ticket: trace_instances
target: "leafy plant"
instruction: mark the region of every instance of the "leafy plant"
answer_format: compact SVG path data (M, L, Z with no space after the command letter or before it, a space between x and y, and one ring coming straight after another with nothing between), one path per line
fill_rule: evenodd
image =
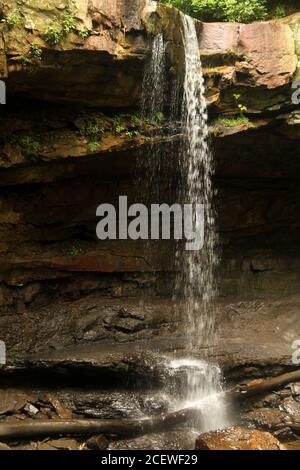
M130 130L126 131L125 135L128 137L132 138L138 135L138 131L134 130Z
M287 14L286 9L284 5L277 5L274 11L273 16L273 17L277 19L283 18L288 15Z
M88 144L88 148L89 152L95 152L99 149L101 137L104 132L104 128L103 127L99 127L97 123L92 121L87 121L80 129L81 134L87 137L89 141Z
M83 39L85 39L89 37L91 33L89 29L88 28L84 28L84 29L78 31L78 35Z
M75 25L75 21L74 14L69 10L67 10L62 17L61 22L61 27L63 35L68 35Z
M119 115L115 117L114 116L113 123L114 131L116 134L120 134L126 131L127 129L125 126L125 122L126 115Z
M140 116L136 115L132 115L131 118L132 123L136 126L141 126L143 124L143 120Z
M45 34L45 40L48 44L53 45L60 43L63 37L63 33L61 28L57 21L53 21L49 26Z
M100 127L96 124L91 123L87 123L85 127L84 128L84 134L87 136L92 137L99 136L104 133L104 128L98 128Z
M67 10L62 17L58 17L50 23L46 31L44 36L47 43L52 45L56 45L60 43L64 37L68 35L75 26L75 18L73 13L69 10Z
M26 65L30 64L35 61L40 61L42 57L42 49L37 45L31 42L28 53L23 57L23 64Z
M93 153L97 151L98 151L100 145L98 141L90 141L88 144L88 148L89 152Z
M267 0L160 0L164 3L171 4L188 14L205 21L235 21L248 23L254 21L261 20L265 18L267 14Z
M243 116L246 111L247 113L248 108L240 102L241 96L240 94L233 94L233 96L235 100L237 106L240 112L241 116Z
M21 27L23 24L23 19L20 12L17 10L13 10L12 12L8 14L4 20L4 21L10 28L17 27Z
M17 142L21 147L26 155L38 155L41 151L41 144L37 137L27 135L29 136L20 137L17 141Z

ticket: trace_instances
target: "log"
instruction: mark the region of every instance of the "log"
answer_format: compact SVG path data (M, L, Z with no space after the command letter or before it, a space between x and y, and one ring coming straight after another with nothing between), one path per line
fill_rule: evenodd
M0 424L0 440L25 439L55 436L56 435L78 435L111 434L126 437L168 430L174 427L187 422L192 421L196 418L201 422L201 407L196 407L188 408L167 414L162 414L156 417L138 420L122 419L65 420L53 421L35 421L27 423L11 424ZM247 384L242 384L226 391L221 394L225 400L236 400L240 401L256 395L272 391L277 389L289 383L300 381L300 369L280 376L264 380L261 379L252 381Z
M129 437L155 432L163 431L192 420L195 416L200 417L201 413L198 408L188 408L167 414L162 414L156 417L138 420L123 419L95 419L89 420L83 419L73 420L33 421L28 423L8 424L0 424L0 440L25 439L47 437L59 435L79 435L110 434L125 437Z
M278 389L290 383L300 381L300 370L296 370L291 372L275 377L263 380L263 379L254 380L246 384L241 384L225 393L225 395L228 394L234 399L241 400Z

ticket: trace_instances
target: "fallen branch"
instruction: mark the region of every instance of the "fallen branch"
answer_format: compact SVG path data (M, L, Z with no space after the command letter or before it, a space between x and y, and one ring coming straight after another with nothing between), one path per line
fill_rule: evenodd
M162 414L156 417L138 420L103 419L83 420L35 421L27 423L13 424L0 424L0 440L22 439L46 437L57 435L78 435L111 434L126 437L167 430L184 423L191 421L196 418L201 421L201 407L193 407L166 414ZM243 400L250 397L275 390L289 383L300 381L300 369L274 378L263 380L261 379L252 381L247 384L240 385L222 393L224 400Z
M243 399L261 394L275 390L276 390L290 383L300 381L300 370L296 370L279 376L263 380L263 379L254 380L246 384L242 384L225 393L225 395L229 393L233 399L243 400Z
M76 435L111 434L126 437L150 433L154 431L159 431L168 430L172 427L179 425L192 420L196 416L200 415L199 409L191 408L186 409L167 414L162 414L157 417L138 420L116 419L70 420L48 421L33 421L28 423L12 424L0 424L0 440L22 439L33 438L48 437L61 434Z

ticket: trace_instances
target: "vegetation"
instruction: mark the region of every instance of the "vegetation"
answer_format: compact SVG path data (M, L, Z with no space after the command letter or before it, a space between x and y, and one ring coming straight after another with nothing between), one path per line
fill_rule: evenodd
M239 94L233 94L233 98L239 111L239 116L225 117L220 117L216 120L214 124L218 126L231 127L235 127L247 124L249 123L249 118L243 114L246 113L248 109L246 105L244 105L241 101L241 95Z
M21 13L17 10L13 10L12 12L8 14L4 20L4 21L8 26L10 28L17 27L21 27L23 24L23 19Z
M247 112L248 109L247 106L246 106L240 102L241 96L240 94L233 94L233 97L240 112L240 115L243 116L245 112Z
M288 15L287 14L286 7L283 5L277 5L274 11L273 16L273 17L277 19L283 18Z
M235 127L247 124L249 123L249 118L245 116L237 116L233 117L221 117L217 119L214 123L214 125L218 126L231 127Z
M271 12L271 16L275 18L280 18L286 15L286 10L284 6L280 4L274 10L268 1L269 0L159 0L163 3L170 4L175 6L186 13L199 19L205 21L234 21L248 23L253 21L264 20Z
M26 65L41 61L42 55L42 50L37 44L33 43L31 43L29 47L29 51L28 52L23 58L23 64Z
M59 44L63 39L63 38L67 36L75 26L75 20L74 13L68 10L63 14L63 16L52 21L49 26L45 33L45 40L48 44L55 45Z
M85 28L83 29L78 31L78 35L83 39L85 39L89 37L91 33L91 31L89 29Z
M89 152L93 153L97 151L99 149L102 136L104 132L104 128L103 127L99 127L97 123L93 121L87 121L80 129L81 134L87 137L88 139L88 148Z
M73 246L69 249L68 254L69 256L74 257L75 257L83 253L83 250L81 248L74 245L71 245Z
M30 156L31 155L38 155L41 151L42 147L40 142L38 138L34 136L30 135L28 135L15 139L13 142L18 144L22 149L25 154L26 155Z

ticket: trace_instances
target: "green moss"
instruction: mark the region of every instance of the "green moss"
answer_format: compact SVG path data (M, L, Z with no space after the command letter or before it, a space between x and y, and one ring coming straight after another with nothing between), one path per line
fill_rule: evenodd
M234 127L239 127L237 126L245 125L249 123L249 118L245 116L241 115L242 116L228 117L220 117L213 123L215 126Z

